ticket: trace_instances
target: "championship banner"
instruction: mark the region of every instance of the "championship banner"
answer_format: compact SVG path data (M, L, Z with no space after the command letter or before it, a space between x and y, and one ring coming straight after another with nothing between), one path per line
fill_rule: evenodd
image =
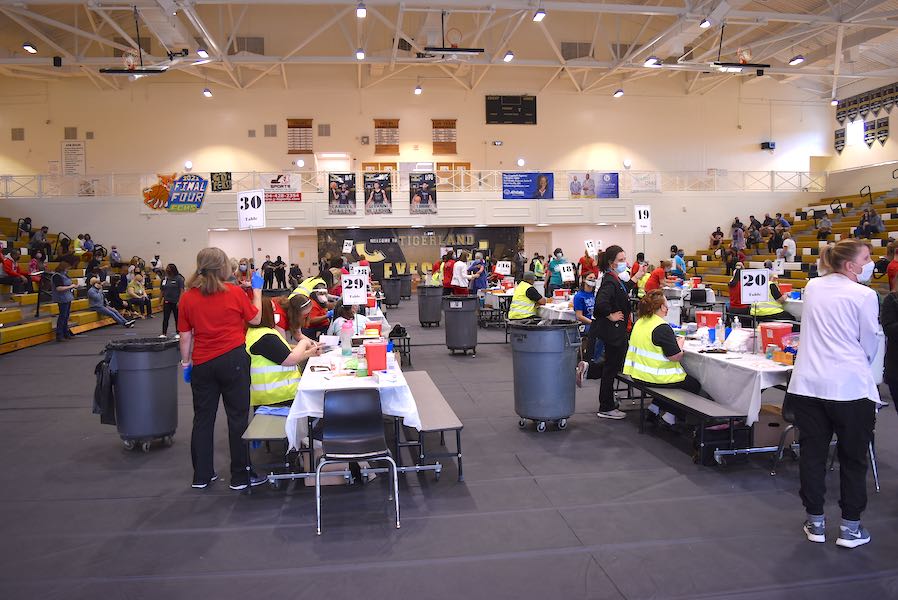
M866 116L870 111L871 100L871 96L869 92L860 96L859 105L859 114L862 119L866 120Z
M356 177L354 173L330 173L328 176L328 211L330 215L355 215L357 207L356 188Z
M599 198L619 198L619 174L615 172L616 173L601 173L597 174L597 180L598 188L596 196Z
M196 174L186 173L177 178L177 174L165 175L157 175L159 182L142 190L144 205L153 211L160 211L193 213L198 211L202 206L209 182Z
M370 263L372 280L378 280L398 274L417 274L421 276L432 271L447 251L481 251L489 258L512 261L516 251L523 246L523 227L494 227L478 228L471 227L399 228L381 228L348 230L342 229L318 229L318 253L326 262L342 256L349 263L365 259ZM344 241L351 241L352 247L351 252L343 252Z
M588 172L568 172L568 181L569 195L570 199L591 198L596 198L596 190L595 179L592 173Z
M870 149L876 140L876 123L875 119L870 121L864 121L864 141Z
M840 102L837 106L836 113L836 119L839 125L843 125L846 119L847 115L847 110L844 102Z
M502 183L503 199L513 200L534 199L554 199L554 173L520 172L502 172Z
M889 136L889 117L884 117L876 120L876 138L880 143L883 147Z
M849 122L854 122L858 118L859 114L859 97L854 97L847 100L846 105L846 115Z
M411 173L409 176L410 214L437 214L437 202L436 177L434 173Z
M871 100L870 109L874 116L878 116L881 110L882 98L883 92L881 87L880 89L874 90L871 94Z
M388 172L384 173L363 173L365 201L365 215L380 214L392 214L391 177L391 173Z
M289 173L261 174L264 190L265 202L280 202L293 201L297 202L301 201L301 193L299 190L299 178L293 176Z
M834 136L834 147L837 153L841 154L845 147L846 143L846 128L835 129Z
M893 85L883 87L882 107L888 114L898 99L898 84L891 84Z

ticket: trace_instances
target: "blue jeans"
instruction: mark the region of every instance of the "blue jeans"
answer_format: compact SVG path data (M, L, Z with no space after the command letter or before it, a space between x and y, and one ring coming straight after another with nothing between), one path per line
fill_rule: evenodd
M59 312L56 324L56 339L59 340L71 335L68 325L68 321L71 310L71 302L60 302L58 305Z
M105 306L101 307L92 307L95 311L101 315L110 317L114 319L119 325L124 325L126 321L122 315L118 311L110 307Z

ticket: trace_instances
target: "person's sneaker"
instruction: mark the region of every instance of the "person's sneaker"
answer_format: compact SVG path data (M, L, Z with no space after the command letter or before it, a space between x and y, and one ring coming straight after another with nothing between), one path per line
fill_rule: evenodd
M617 409L613 409L609 411L601 411L596 413L599 418L618 420L624 419L626 417L626 413Z
M208 482L193 482L191 487L195 489L204 489L208 487L210 483L214 482L214 481L218 480L218 475L214 474Z
M825 543L825 522L821 522L817 523L809 520L806 520L803 525L803 529L809 541L819 543Z
M133 328L136 320L135 319L131 319L126 321L123 325L124 327L129 328Z
M584 378L588 369L588 363L585 361L579 361L576 371L576 383L577 387L582 387Z
M837 546L848 548L854 548L868 543L871 541L871 537L868 531L863 526L859 526L858 530L854 531L847 529L846 527L840 526L840 533L836 543Z
M255 487L262 485L268 482L267 476L260 476L252 473L249 478L249 483L231 481L233 482L229 485L230 489L237 491L243 490L250 486Z

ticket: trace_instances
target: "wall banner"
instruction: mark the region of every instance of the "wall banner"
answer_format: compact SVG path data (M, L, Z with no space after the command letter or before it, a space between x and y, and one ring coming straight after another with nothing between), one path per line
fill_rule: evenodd
M596 197L601 198L619 198L619 174L615 172L611 172L607 173L597 173L597 190Z
M436 177L434 173L411 173L409 176L410 214L437 214L437 189Z
M353 173L330 173L328 176L328 211L330 215L355 215L357 208L356 185L356 175Z
M569 197L572 199L587 199L596 197L596 181L593 173L587 172L568 172L568 179Z
M834 136L834 147L837 153L841 154L845 147L846 143L846 128L835 129Z
M503 199L515 200L534 199L554 199L554 173L524 172L502 172L502 183Z
M145 205L152 210L174 212L197 212L202 206L209 182L196 174L185 173L177 178L177 174L165 175L157 175L158 182L142 191Z
M363 173L365 201L365 215L378 214L392 214L391 173L386 172L382 173Z
M210 175L211 191L213 192L232 191L232 172L212 172Z
M297 202L301 201L301 193L299 190L299 177L293 177L291 173L270 173L261 175L264 189L265 202L282 202L293 201Z
M864 121L864 141L870 149L876 140L876 130L877 128L875 119L870 121Z
M876 120L876 138L880 143L883 147L889 136L889 117L884 117Z

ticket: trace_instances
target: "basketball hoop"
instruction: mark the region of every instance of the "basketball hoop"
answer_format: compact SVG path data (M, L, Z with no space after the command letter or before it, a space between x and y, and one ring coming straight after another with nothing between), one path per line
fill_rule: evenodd
M461 31L456 28L450 28L446 33L446 40L452 48L458 48L463 36Z
M739 48L737 51L737 57L740 64L746 64L750 62L752 55L751 50L747 48Z
M138 52L134 49L124 50L122 56L124 67L130 71L134 71L137 65L139 57Z

